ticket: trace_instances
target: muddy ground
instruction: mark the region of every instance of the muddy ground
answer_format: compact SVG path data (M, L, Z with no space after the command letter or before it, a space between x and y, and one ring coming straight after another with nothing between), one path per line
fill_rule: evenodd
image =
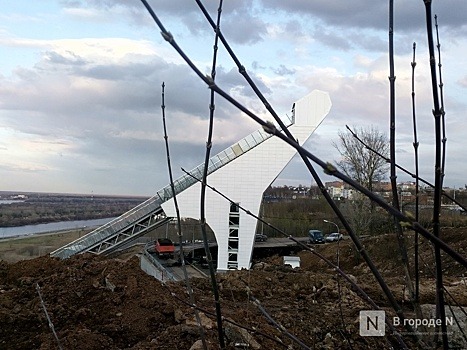
M196 349L203 349L199 342L204 334L208 349L219 349L219 343L213 294L209 279L190 279L197 309L190 306L190 299L184 282L162 284L140 270L138 257L133 253L107 258L90 255L79 255L66 260L60 260L46 256L12 263L0 260L0 349ZM399 347L394 337L363 337L359 335L359 311L373 308L358 295L355 289L341 278L337 278L335 271L310 252L300 251L301 268L293 269L283 265L282 257L274 256L255 262L254 269L217 274L224 337L227 349L381 349ZM415 317L406 291L396 242L392 235L364 239L365 245L386 280L407 317ZM346 239L339 244L339 259L342 269L392 318L394 313L366 265L352 247L350 240ZM445 287L460 306L467 306L466 269L445 257ZM431 246L425 242L421 246L423 259L421 266L421 304L433 304L435 300L435 283L432 275L433 259ZM466 229L444 229L443 236L461 254L467 257ZM334 262L337 258L337 243L316 246L316 250ZM398 328L408 348L418 348L413 339L404 329ZM202 332L196 322L195 309L203 324ZM409 256L413 254L412 237L408 237ZM265 310L277 324L273 324L260 310Z

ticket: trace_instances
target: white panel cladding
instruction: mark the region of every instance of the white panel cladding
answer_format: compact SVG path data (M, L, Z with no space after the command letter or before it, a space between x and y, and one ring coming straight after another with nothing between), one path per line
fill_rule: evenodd
M263 192L286 166L295 154L296 150L277 137L272 137L208 176L208 183L236 203L258 216ZM316 90L295 103L295 124L288 128L300 144L304 143L322 121L329 111L331 104L328 94ZM218 245L218 259L217 266L218 270L227 270L230 202L207 188L206 193L206 219L215 234ZM238 269L249 268L257 220L240 209L239 243L238 252ZM200 196L201 184L197 183L184 191L177 196L181 217L200 218ZM167 216L175 216L175 209L172 199L161 205Z

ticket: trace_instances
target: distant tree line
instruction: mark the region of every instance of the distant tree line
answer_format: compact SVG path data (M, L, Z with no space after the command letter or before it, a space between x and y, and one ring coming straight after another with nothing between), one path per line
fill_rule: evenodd
M24 201L16 201L10 204L0 204L0 227L11 227L27 225L62 221L85 220L113 217L118 216L131 209L145 200L145 198L113 197L93 197L49 196L34 196Z
M327 220L336 223L343 232L342 226L316 186L307 187L301 186L271 186L265 191L259 216L269 223L294 236L306 236L309 229L318 229L327 234L336 231L335 226L325 222ZM392 229L393 220L386 212L377 208L372 215L373 225L357 232L360 235L373 235L389 233ZM463 227L467 225L467 216L457 211L447 211L442 211L441 222L444 227ZM357 221L361 214L354 209L355 205L351 200L340 200L336 202L343 213ZM283 237L267 225L258 222L257 233L263 233L271 237ZM429 228L431 224L431 209L420 210L420 223ZM409 202L404 206L410 211Z

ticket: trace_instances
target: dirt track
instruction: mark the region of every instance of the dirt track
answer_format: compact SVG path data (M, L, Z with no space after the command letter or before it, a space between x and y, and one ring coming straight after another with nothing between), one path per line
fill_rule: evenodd
M193 308L188 305L189 298L183 283L162 284L140 270L137 257L122 257L110 259L82 254L64 261L45 257L12 263L0 262L0 349L59 349L58 343L49 327L36 287L38 284L47 311L63 349L190 349L200 337L200 331L195 321ZM238 271L218 275L224 331L228 349L234 349L235 344L248 344L254 349L300 349L299 345L269 323L249 298L255 297L278 323L312 349L381 349L391 347L387 338L359 336L359 311L371 309L348 284L339 279L341 291L342 308L339 307L338 280L334 271L309 252L300 252L302 268L293 270L282 265L282 257L272 257L257 265L257 269ZM366 245L407 315L413 315L406 300L398 261L395 257L393 238L388 236L369 240ZM349 239L340 244L340 259L343 269L350 274L378 305L393 315L383 294L366 267L353 251ZM196 302L200 309L206 338L210 349L219 349L218 335L214 314L215 308L209 279L192 279ZM464 269L446 259L446 286L461 305L467 306L467 286L461 283ZM434 280L425 266L422 287L422 303L434 303ZM465 256L466 246L463 233L453 230L448 237L458 251ZM328 244L316 248L332 260L336 259L336 244ZM428 266L431 265L429 246L424 244L425 258ZM403 336L410 348L415 348L411 337ZM238 328L235 323L248 329Z

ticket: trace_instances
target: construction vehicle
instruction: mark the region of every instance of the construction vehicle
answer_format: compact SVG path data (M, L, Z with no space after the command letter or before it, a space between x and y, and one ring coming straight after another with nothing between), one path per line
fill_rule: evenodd
M170 239L166 238L160 238L155 241L155 249L156 255L160 258L165 259L174 258L175 247L173 243Z

